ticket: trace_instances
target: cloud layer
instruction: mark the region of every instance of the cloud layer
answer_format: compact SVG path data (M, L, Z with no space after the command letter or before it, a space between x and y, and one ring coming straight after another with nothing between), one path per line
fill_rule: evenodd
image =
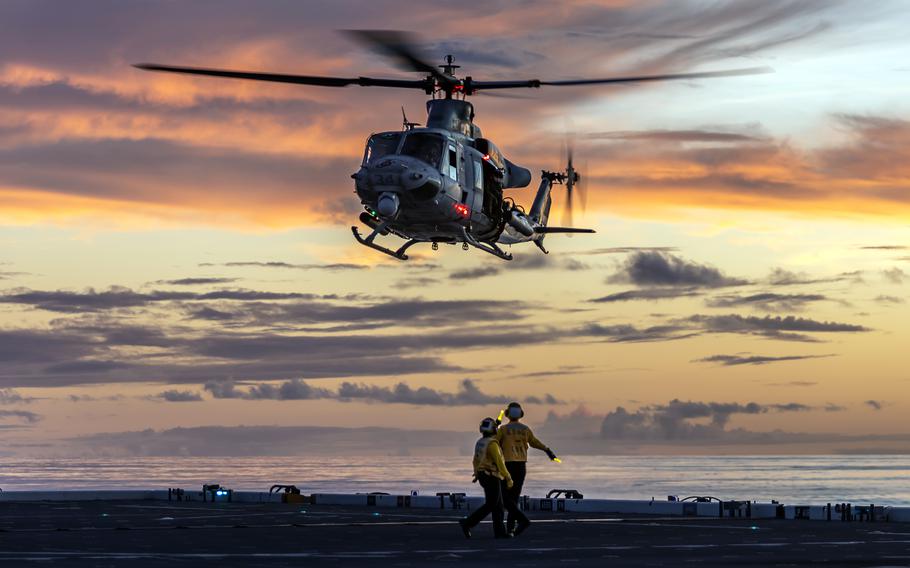
M747 281L725 275L717 268L687 260L674 254L657 251L638 251L628 256L618 271L609 278L610 283L631 283L639 286L715 288L746 285Z
M731 446L742 444L747 446L789 444L838 443L875 439L907 441L907 436L849 436L838 434L811 434L779 430L767 431L754 431L730 425L737 417L773 414L831 412L843 412L845 407L831 404L818 406L797 402L771 403L700 401L673 399L664 404L645 405L633 411L621 406L603 415L592 413L582 406L566 414L550 412L540 433L565 444L575 440L587 440L577 448L586 453L598 453L629 445L652 445L665 446L674 445L711 447L709 444ZM752 449L745 449L738 453L749 453Z
M204 279L180 278L176 289L135 289L115 285L105 290L38 290L19 288L0 293L0 304L53 316L47 327L0 328L0 360L8 371L0 377L0 384L11 387L123 382L150 382L200 384L228 379L265 382L296 377L300 379L464 372L471 371L445 357L453 349L506 349L573 341L621 343L665 342L713 334L733 334L787 342L816 343L834 335L869 333L872 329L863 325L791 315L692 314L687 316L655 315L650 323L602 320L597 314L580 308L570 320L550 324L539 319L541 306L514 300L393 298L354 294L320 294L235 288L187 289ZM644 287L593 300L602 303L695 295L739 282L716 269L661 252L636 250L620 271ZM762 303L794 307L821 299L821 295L803 294L720 295L718 306ZM785 359L773 356L719 355L698 360L729 365L767 363Z
M331 399L343 402L358 402L431 406L460 406L497 404L504 405L516 398L502 395L490 395L482 392L471 379L461 380L457 392L447 392L427 387L413 388L402 381L390 387L360 383L343 382L336 391L312 386L301 379L292 379L278 384L263 383L241 386L231 380L207 382L204 388L216 399L277 400L300 400ZM527 396L523 397L524 402L532 404L562 404L559 400L548 394L543 397Z
M716 363L725 366L758 365L764 365L772 363L791 361L797 361L831 356L829 355L797 355L775 356L760 355L740 354L735 355L719 354L696 360L697 362Z

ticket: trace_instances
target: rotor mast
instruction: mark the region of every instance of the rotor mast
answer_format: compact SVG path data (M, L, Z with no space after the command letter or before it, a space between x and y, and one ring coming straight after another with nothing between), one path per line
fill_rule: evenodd
M442 73L446 78L452 80L449 82L437 82L439 90L444 91L447 99L451 99L454 91L460 91L464 92L463 82L455 76L455 70L462 66L454 64L454 56L450 54L445 56L445 64L437 66L442 69Z
M454 78L454 70L459 68L462 66L454 64L454 56L448 53L445 57L446 64L437 66L443 69L443 73Z

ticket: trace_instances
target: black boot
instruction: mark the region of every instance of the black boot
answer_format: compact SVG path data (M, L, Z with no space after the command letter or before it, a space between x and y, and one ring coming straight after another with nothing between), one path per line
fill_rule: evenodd
M460 526L465 537L469 539L472 536L471 529L468 525L466 519L461 519L457 521Z
M518 523L517 527L513 533L513 535L517 537L529 527L531 523L528 519L527 521L521 522Z

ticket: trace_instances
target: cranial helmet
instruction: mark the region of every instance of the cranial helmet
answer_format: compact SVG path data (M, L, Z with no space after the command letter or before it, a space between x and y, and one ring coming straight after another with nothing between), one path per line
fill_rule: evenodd
M511 402L507 407L506 416L512 419L519 419L525 415L521 406L518 402Z
M496 431L498 426L495 419L488 417L484 418L480 424L479 429L480 433L485 435L494 434Z

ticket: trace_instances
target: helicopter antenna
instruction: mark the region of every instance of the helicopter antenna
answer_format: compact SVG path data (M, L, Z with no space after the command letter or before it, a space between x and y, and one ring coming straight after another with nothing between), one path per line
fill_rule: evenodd
M410 131L416 126L420 126L420 123L414 122L410 122L407 117L404 106L401 107L403 121L402 126L403 131Z

